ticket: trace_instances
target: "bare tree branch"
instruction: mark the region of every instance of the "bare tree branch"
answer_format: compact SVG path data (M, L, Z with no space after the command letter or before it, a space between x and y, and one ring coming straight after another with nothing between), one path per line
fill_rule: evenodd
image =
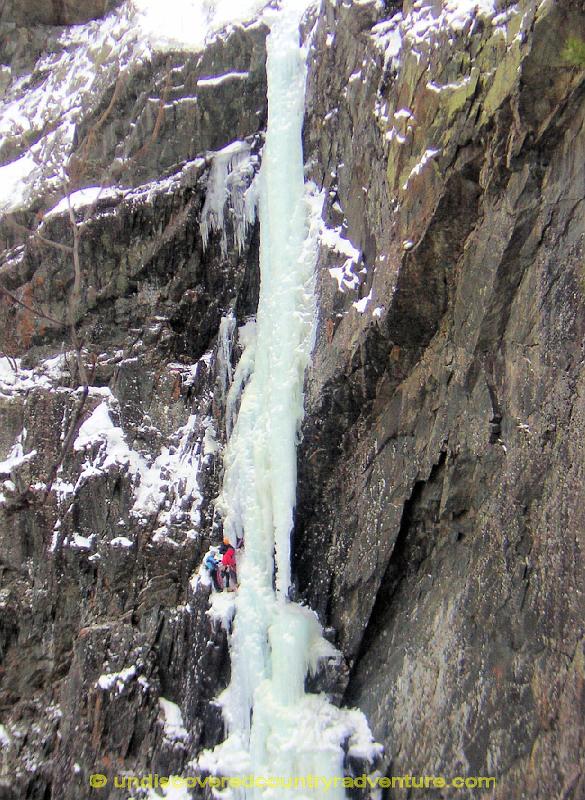
M72 344L75 354L78 377L81 384L81 393L74 407L68 429L63 441L58 459L51 468L44 492L44 501L49 496L58 473L72 445L81 423L83 411L89 395L89 387L95 376L97 362L95 356L89 376L82 355L82 343L77 332L77 316L80 309L83 277L81 261L80 242L86 229L85 224L94 214L101 195L115 175L113 166L102 181L98 195L82 216L82 221L78 223L71 200L72 191L83 175L89 152L101 127L105 124L113 109L122 89L125 77L120 71L108 106L90 130L78 150L79 156L71 157L67 171L69 176L67 195L68 216L71 227L73 240L72 246L62 244L43 237L38 231L31 231L11 219L13 226L41 243L72 255L74 280L67 302L67 323L59 321L19 300L12 292L0 285L0 289L13 301L35 315L61 327L68 325ZM169 65L153 129L148 140L123 166L116 177L146 154L157 139L163 123L167 97L172 84ZM162 236L182 221L184 214L180 214L178 220L171 220Z
M126 77L123 72L119 72L116 81L112 95L108 106L96 122L89 130L78 150L79 154L72 157L68 166L68 170L70 181L70 186L78 183L83 175L85 165L87 164L89 152L95 141L98 132L105 123L110 115L120 94Z
M80 379L83 385L84 389L88 389L88 382L86 370L81 355L81 351L82 345L78 338L76 329L77 319L76 320L81 298L81 285L82 277L80 255L80 241L82 231L76 221L74 212L70 198L70 193L67 196L70 224L71 223L73 238L73 250L74 284L69 296L68 303L68 312L71 338L77 357L77 363Z
M89 385L87 384L82 387L82 392L73 411L70 424L66 435L64 439L58 459L52 467L46 484L45 493L45 499L49 496L58 473L73 442L73 438L77 433L79 429L81 421L81 416L89 394Z
M66 323L62 320L58 320L47 314L29 305L20 299L4 286L0 284L0 292L6 296L16 304L22 307L36 316L42 319L60 327L66 327Z
M6 358L8 361L12 369L16 374L18 370L18 365L16 360L14 357L2 352L0 352L0 358Z
M91 372L88 379L82 387L82 391L80 396L73 411L67 434L65 435L58 460L53 466L46 483L45 494L45 499L49 496L54 482L59 471L78 431L81 423L81 416L89 394L89 385L94 379L97 365L97 361L94 356ZM84 366L84 373L86 372Z
M71 254L73 250L70 246L54 241L45 237L36 230L32 230L16 222L16 221L8 216L6 220L11 227L20 232L27 234L32 238L37 240L41 243L64 252Z
M170 88L171 88L171 74L170 69L167 72L163 92L159 101L159 105L157 114L151 135L146 143L135 153L130 162L137 160L147 153L150 148L155 142L157 140L164 117L164 109Z

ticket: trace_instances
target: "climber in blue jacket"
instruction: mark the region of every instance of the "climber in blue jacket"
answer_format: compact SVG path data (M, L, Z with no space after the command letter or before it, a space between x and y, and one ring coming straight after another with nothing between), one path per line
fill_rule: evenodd
M221 561L216 557L216 553L212 550L209 551L204 560L204 565L210 574L214 587L217 591L221 591L223 587L222 577L219 568Z

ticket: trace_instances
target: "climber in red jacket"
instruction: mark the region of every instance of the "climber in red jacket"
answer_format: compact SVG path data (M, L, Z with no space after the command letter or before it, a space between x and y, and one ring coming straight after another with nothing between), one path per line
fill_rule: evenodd
M224 585L227 591L235 591L237 580L235 552L235 549L229 542L225 541L220 547L218 551L222 554L221 567L224 578Z

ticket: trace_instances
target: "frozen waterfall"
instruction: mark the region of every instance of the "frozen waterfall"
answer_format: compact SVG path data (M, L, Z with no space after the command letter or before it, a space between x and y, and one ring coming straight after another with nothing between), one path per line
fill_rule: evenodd
M361 752L373 747L367 723L361 712L335 708L324 695L305 694L305 677L316 670L320 661L338 655L324 638L316 613L288 599L291 580L290 543L296 494L296 444L303 411L303 380L313 341L315 306L313 283L318 243L315 204L304 181L302 138L307 54L299 44L299 24L307 3L300 0L285 1L280 10L271 13L267 44L268 126L259 179L260 254L261 286L255 333L250 342L254 356L243 357L250 378L242 394L239 412L226 449L223 490L217 505L224 518L224 533L234 545L244 539L238 562L239 589L233 596L213 595L211 615L226 620L226 604L233 603L235 613L230 639L231 683L220 698L226 724L227 740L199 758L201 768L215 774L256 776L283 782L277 790L265 785L234 790L242 798L269 797L274 790L279 798L321 797L322 789L294 788L290 781L309 774L330 778L343 776L344 744ZM326 794L335 799L345 797L341 781Z

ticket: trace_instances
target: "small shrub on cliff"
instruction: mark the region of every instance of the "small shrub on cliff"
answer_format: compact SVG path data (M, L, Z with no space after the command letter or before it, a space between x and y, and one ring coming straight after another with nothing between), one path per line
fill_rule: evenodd
M585 68L585 41L576 36L569 36L566 41L565 45L562 52L562 57L569 65L578 67Z

